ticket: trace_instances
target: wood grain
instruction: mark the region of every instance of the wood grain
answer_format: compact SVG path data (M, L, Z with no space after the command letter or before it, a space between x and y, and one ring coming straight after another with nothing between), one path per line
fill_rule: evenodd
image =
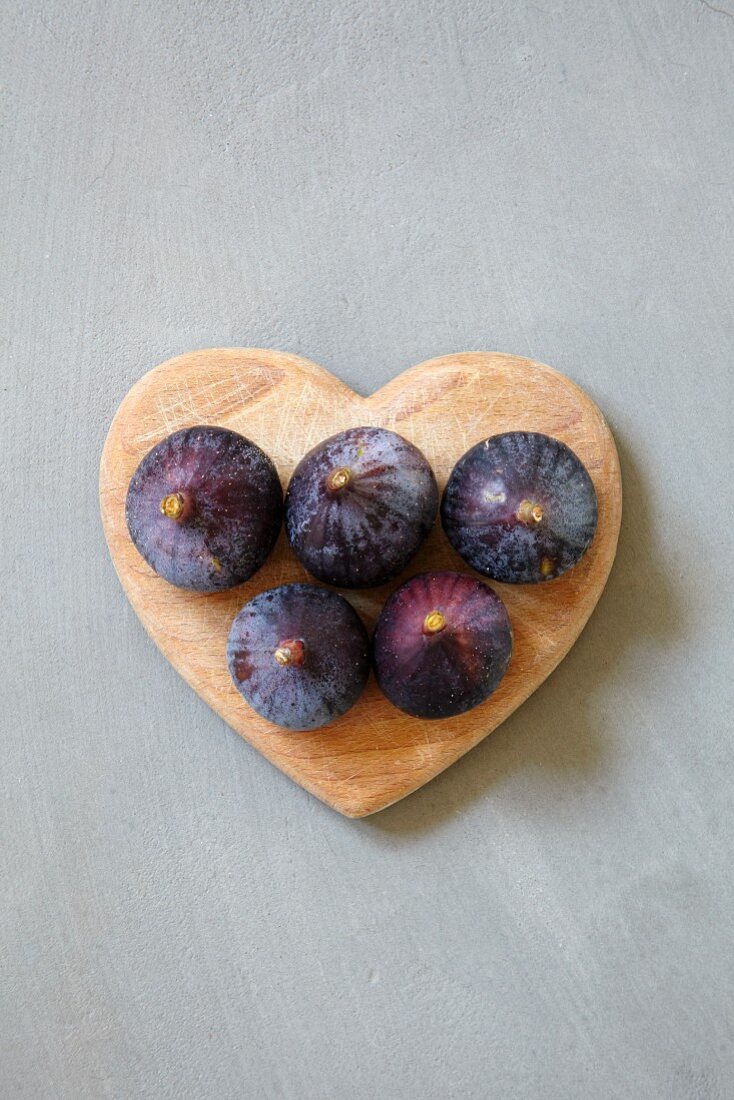
M527 359L492 353L455 354L431 360L410 369L370 397L362 398L331 374L303 358L264 349L211 349L182 355L155 368L132 388L113 419L102 456L100 475L101 510L108 545L121 583L148 633L182 676L239 734L303 787L346 816L363 817L390 805L422 786L488 735L541 684L573 645L599 598L614 559L621 517L621 475L614 440L598 408L580 388L555 370ZM247 584L225 593L208 595L179 591L157 577L132 546L125 523L124 504L129 479L142 456L170 431L199 423L223 425L254 439L275 461L284 485L302 454L322 439L344 428L368 424L392 428L421 448L433 465L441 490L457 458L480 438L510 429L543 431L566 442L586 464L599 497L599 523L595 541L579 566L557 580L540 586L493 585L507 603L516 642L511 666L497 691L485 704L458 718L433 722L407 717L388 704L373 680L350 713L322 731L296 733L280 731L251 711L232 685L224 658L230 622L244 602L263 589L308 577L289 550L283 532L269 561ZM403 577L380 589L348 594L370 629L388 593L409 574L432 568L466 569L437 525Z

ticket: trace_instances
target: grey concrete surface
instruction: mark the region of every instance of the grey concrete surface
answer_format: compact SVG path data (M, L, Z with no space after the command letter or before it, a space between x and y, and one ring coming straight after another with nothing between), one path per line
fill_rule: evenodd
M208 3L6 1L0 13L1 316L2 798L0 805L0 1095L4 1098L291 1098L295 1100L623 1100L723 1100L734 1095L732 932L731 490L732 238L734 7L729 0L603 0ZM549 361L587 388L607 413L620 445L627 502L618 561L596 615L563 666L493 737L418 795L364 823L341 819L289 782L225 727L165 664L128 607L105 551L96 501L97 462L109 420L129 386L156 361L211 344L269 345L313 357L365 393L430 354L493 348Z

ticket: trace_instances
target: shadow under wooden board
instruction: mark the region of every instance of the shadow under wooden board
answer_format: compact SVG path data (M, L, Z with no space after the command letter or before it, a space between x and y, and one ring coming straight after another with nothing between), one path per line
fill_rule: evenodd
M328 372L300 357L264 349L209 349L179 356L153 369L130 390L114 418L103 451L100 475L101 510L107 542L121 583L146 630L180 674L218 714L261 753L312 794L348 817L364 817L392 804L422 786L487 736L541 684L575 642L601 594L615 555L621 516L620 470L613 438L598 408L578 386L548 366L505 354L471 353L444 356L413 367L365 399ZM381 694L372 676L361 699L346 715L322 730L300 734L279 730L250 709L231 683L225 653L230 624L241 606L258 592L283 583L310 579L291 552L282 531L272 556L248 583L226 592L208 595L178 590L155 575L129 540L125 519L125 498L129 481L142 456L169 433L199 423L231 428L256 442L275 462L284 486L303 453L322 440L348 427L371 425L391 428L418 446L432 463L441 491L457 458L482 438L508 430L541 431L568 444L586 465L598 493L599 519L595 541L578 566L555 581L532 586L492 585L507 604L514 632L514 653L508 672L490 700L460 717L436 721L411 718L395 709ZM439 568L471 572L452 549L438 523L403 575L380 589L345 592L371 629L389 592L413 573Z

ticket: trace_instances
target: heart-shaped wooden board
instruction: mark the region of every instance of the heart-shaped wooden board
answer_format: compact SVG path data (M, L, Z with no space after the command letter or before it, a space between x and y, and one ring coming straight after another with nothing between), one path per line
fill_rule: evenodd
M183 678L246 740L308 791L348 817L364 817L419 789L488 735L540 685L573 645L599 598L614 559L621 516L621 475L613 438L598 408L578 386L546 365L503 354L467 353L437 358L415 366L366 399L324 370L300 357L262 349L211 349L182 355L155 368L131 389L113 420L102 455L100 478L101 509L106 537L120 581L146 630ZM171 587L149 568L130 541L125 520L125 499L129 480L143 455L170 432L197 424L223 425L253 439L276 462L284 487L301 456L319 441L350 426L375 425L393 429L418 446L433 466L441 491L458 457L482 438L508 430L538 430L566 442L585 463L598 493L599 517L596 539L578 566L553 582L527 586L493 585L507 605L514 632L514 654L508 671L496 692L483 705L457 718L435 721L416 719L399 712L383 697L372 677L358 703L342 718L320 731L296 733L279 730L253 712L232 685L225 656L229 628L240 607L258 592L282 583L310 579L290 551L283 532L267 564L247 584L219 594L192 593ZM345 593L371 628L389 592L410 574L433 569L470 570L453 551L438 523L404 575L381 589Z

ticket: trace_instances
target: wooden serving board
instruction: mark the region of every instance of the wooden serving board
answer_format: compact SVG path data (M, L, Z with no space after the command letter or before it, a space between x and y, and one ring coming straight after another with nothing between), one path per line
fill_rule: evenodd
M621 475L613 438L598 408L578 386L548 366L504 354L467 353L436 358L412 368L369 397L360 397L334 376L303 358L263 349L211 349L182 355L155 368L131 389L113 420L102 455L100 479L101 510L107 542L121 583L148 633L182 676L241 736L303 787L346 816L362 818L399 800L437 775L489 734L540 685L573 645L599 598L614 559L621 517ZM144 454L170 432L197 424L223 425L252 439L272 457L285 487L295 465L309 448L340 430L364 424L388 427L416 444L432 463L441 491L456 460L479 439L507 430L541 431L567 443L587 466L598 494L599 520L595 542L577 567L555 581L533 586L492 585L507 604L515 636L511 666L495 694L485 704L457 718L435 721L416 719L399 712L382 696L373 678L352 711L319 732L296 733L279 730L253 712L232 686L224 653L231 622L242 605L259 591L286 582L309 579L289 549L283 531L269 561L248 583L222 594L200 594L178 590L156 576L130 542L125 521L125 497L130 478ZM390 590L412 573L436 569L469 570L451 548L439 523L402 577L380 589L345 593L371 628Z

